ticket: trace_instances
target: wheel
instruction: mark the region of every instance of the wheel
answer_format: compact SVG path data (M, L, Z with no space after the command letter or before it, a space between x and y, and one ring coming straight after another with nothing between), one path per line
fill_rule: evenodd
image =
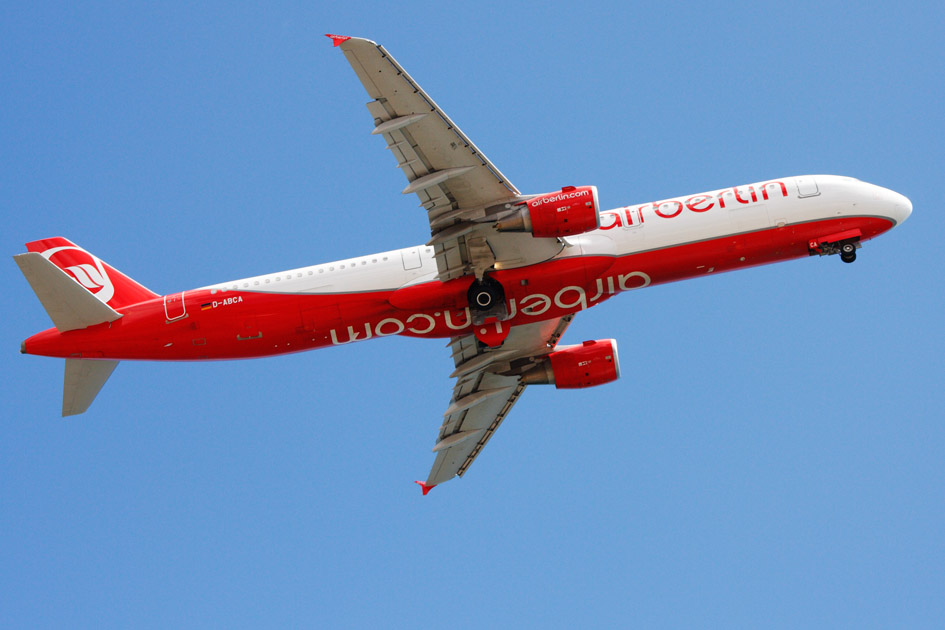
M840 254L841 260L845 263L853 263L856 259L856 247L855 243L850 242L848 243L843 243L840 247Z
M487 277L482 281L474 282L469 289L467 295L470 307L475 311L483 312L488 311L500 305L504 302L504 291L501 285L493 279Z
M474 305L479 309L484 310L490 308L496 297L487 288L475 292L474 299Z

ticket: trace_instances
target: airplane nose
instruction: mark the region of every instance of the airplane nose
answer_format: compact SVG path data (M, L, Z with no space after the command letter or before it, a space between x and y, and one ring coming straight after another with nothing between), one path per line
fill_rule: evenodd
M895 218L899 224L908 219L912 212L913 206L910 200L906 197L898 193L892 192Z
M896 225L900 224L907 219L911 215L913 207L911 201L906 197L894 191L880 186L870 185L872 191L871 195L874 201L876 210L881 216L885 216L895 221Z

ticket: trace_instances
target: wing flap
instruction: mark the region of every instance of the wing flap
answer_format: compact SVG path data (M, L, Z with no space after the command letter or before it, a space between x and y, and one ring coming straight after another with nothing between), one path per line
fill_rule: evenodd
M471 430L469 431L461 431L454 434L437 442L432 450L435 453L454 446L471 438L479 435L480 431Z
M374 135L386 133L390 133L421 120L429 114L423 113L403 116L401 116L394 118L383 123L378 124L371 133Z

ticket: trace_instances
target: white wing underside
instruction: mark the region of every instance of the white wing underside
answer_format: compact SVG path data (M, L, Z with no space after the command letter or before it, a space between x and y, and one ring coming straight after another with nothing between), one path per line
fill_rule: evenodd
M555 238L536 238L527 233L500 233L493 228L495 221L513 212L512 206L526 199L387 52L383 47L362 38L334 38L372 99L367 106L374 120L374 134L382 135L408 182L403 194L416 193L428 215L431 235L428 245L434 247L439 280L445 281L474 273L480 279L485 271L530 265L550 259L560 252L565 245ZM452 338L450 345L457 370L451 375L458 379L434 448L436 458L426 484L430 487L465 473L526 388L519 375L529 364L551 352L570 322L572 316L514 327L500 348L487 348L472 335Z
M483 348L473 335L453 338L450 344L457 370L453 373L457 378L450 405L445 413L434 450L437 455L426 484L436 485L457 475L463 475L509 412L526 387L520 377L504 375L515 364L526 364L551 352L573 317L569 316L513 328L502 347L497 349Z
M498 233L492 226L498 217L509 212L509 206L524 199L518 190L417 84L383 47L365 39L352 38L343 42L340 47L372 100L367 105L376 125L372 133L382 135L409 183L402 193L415 193L428 214L431 231L430 245L434 247L439 276L444 281L473 273L478 276L491 267L498 269L522 266L548 260L564 247L557 239L536 239L525 233Z

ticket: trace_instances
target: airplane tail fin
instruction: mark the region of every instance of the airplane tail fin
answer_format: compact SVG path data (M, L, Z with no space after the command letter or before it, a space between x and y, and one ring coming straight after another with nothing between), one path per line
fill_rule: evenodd
M61 270L96 298L113 309L118 309L160 296L115 269L87 251L61 236L34 241L26 244L28 252L39 254Z
M80 285L64 271L39 253L30 252L14 256L15 261L28 281L59 332L65 332L84 328L101 323L114 321L120 318L120 314Z
M16 255L14 259L60 333L118 320L122 315L115 309L159 296L103 262L93 255L62 237L27 243L28 253ZM62 412L63 417L79 414L86 411L118 364L118 360L104 360L67 358L65 364Z
M30 252L13 257L59 331L65 332L119 319L121 315L81 286L70 276L39 253ZM118 363L116 360L96 360L67 358L65 364L62 416L68 416L82 413L86 411Z
M84 413L89 407L120 361L114 360L74 359L70 358L65 361L64 386L63 390L62 413L63 417Z

